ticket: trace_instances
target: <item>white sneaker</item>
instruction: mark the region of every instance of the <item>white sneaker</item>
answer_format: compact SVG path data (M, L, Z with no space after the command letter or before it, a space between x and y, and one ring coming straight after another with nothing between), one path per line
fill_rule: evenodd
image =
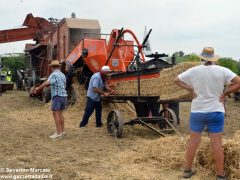
M51 135L50 137L51 139L55 139L63 136L60 134L54 133L56 134Z
M66 132L62 132L61 134L60 132L61 136L65 136L66 134Z

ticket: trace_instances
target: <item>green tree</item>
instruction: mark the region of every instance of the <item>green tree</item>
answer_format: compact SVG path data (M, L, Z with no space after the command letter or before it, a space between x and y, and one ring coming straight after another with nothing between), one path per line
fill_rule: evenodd
M4 65L4 69L6 70L10 70L11 71L13 76L12 80L15 81L16 79L16 70L21 69L25 69L25 59L24 54L21 54L18 56L2 57L2 64Z
M184 52L183 51L179 51L178 54L181 58L182 57L184 56Z
M183 57L184 56L184 52L182 51L178 51L173 54L177 57Z
M240 73L240 63L238 61L234 60L231 58L220 58L218 62L218 64L229 69L235 73L239 75Z
M176 57L177 63L186 62L199 62L200 60L200 59L197 55L193 54L188 54L190 55L186 55L182 57L177 57L177 59Z
M240 62L237 61L231 58L224 57L226 58L220 58L218 62L219 65L227 68L239 75L240 75ZM177 63L186 62L200 62L200 58L197 55L193 54L188 54L190 55L186 55L182 57L176 57Z

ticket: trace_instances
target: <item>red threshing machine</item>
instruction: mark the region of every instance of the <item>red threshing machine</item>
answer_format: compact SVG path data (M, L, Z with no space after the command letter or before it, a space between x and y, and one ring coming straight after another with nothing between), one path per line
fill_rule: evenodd
M109 83L133 80L138 82L138 96L124 96L118 95L107 97L107 100L114 103L132 103L136 112L137 117L126 122L124 122L118 110L114 110L109 113L107 120L107 124L108 132L119 137L123 137L123 125L129 125L140 124L149 128L160 135L164 137L166 132L175 131L177 132L176 127L179 122L179 103L183 100L175 100L161 101L159 96L141 96L141 80L155 78L160 76L160 71L164 68L168 68L173 66L175 62L169 63L162 59L167 55L158 53L147 55L150 60L146 61L143 52L146 43L152 30L149 31L142 43L140 43L132 31L127 29L116 29L112 30L111 34L101 34L101 29L97 20L70 18L66 18L56 23L50 22L42 18L35 18L29 14L23 24L25 28L10 30L0 31L0 43L31 39L35 40L37 44L27 44L25 49L26 55L26 62L28 65L27 75L28 79L28 88L31 95L31 88L45 80L48 76L50 72L48 65L50 60L57 59L62 62L65 61L68 70L66 75L68 80L75 77L79 83L87 88L90 79L93 73L99 71L102 66L107 65L113 70ZM49 102L49 89L45 88L40 94L45 102ZM161 104L169 104L168 108L159 109ZM148 124L159 124L159 130ZM102 36L109 36L109 38L102 39ZM71 87L71 82L66 85Z
M165 136L167 132L175 131L180 135L175 127L179 124L179 103L190 100L160 100L160 96L141 96L141 79L150 79L160 77L160 71L164 68L172 67L175 63L169 63L162 59L167 55L158 53L147 56L152 59L145 61L145 57L142 51L147 41L152 30L151 29L141 44L132 31L127 29L125 31L123 28L120 30L114 29L111 33L108 41L105 39L100 39L84 38L68 56L65 61L73 66L73 73L78 80L80 84L84 85L87 89L88 83L92 74L99 71L102 66L106 65L110 66L112 73L111 78L107 81L111 85L112 82L119 82L132 80L136 80L138 83L138 95L136 96L117 95L106 97L105 100L112 103L127 103L131 102L133 106L129 105L135 110L137 117L127 121L123 121L120 111L116 110L111 111L108 115L107 122L107 128L109 133L119 137L123 137L123 125L131 125L140 124L152 130L161 136ZM160 109L161 104L168 104L168 108ZM148 124L158 124L160 129L159 130ZM129 34L132 40L126 39L125 35Z

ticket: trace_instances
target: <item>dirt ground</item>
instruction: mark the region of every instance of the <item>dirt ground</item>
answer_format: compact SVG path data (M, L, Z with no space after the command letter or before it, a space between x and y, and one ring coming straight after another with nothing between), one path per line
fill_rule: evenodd
M146 150L146 146L157 143L162 146L166 146L174 147L173 142L163 138L159 138L156 134L140 126L128 127L124 127L124 138L118 139L108 135L105 126L99 129L95 128L94 116L90 119L90 123L87 128L82 129L78 128L83 112L75 109L71 109L65 112L65 129L67 133L67 137L57 140L52 140L48 137L54 132L54 124L49 105L44 105L40 100L29 98L26 92L16 91L9 92L3 94L0 98L0 168L49 168L54 179L61 179L65 180L76 179L146 179L173 180L180 179L182 161L178 162L179 166L175 166L171 168L163 165L150 157L145 161L138 161L134 158L142 155L142 149ZM227 109L228 117L226 121L225 138L231 138L240 127L239 104L230 99L227 104ZM180 131L186 137L188 133L188 119L190 107L190 103L185 103L181 105L181 124ZM198 173L193 179L215 179L203 173ZM178 154L176 149L172 147L168 153ZM176 140L180 139L175 135L169 135ZM106 122L106 116L107 112L104 112L104 125ZM162 151L155 156L163 156Z

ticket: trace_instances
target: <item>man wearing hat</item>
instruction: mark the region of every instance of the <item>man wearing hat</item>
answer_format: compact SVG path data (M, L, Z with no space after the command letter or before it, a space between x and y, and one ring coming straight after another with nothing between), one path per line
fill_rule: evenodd
M201 134L206 126L210 134L211 144L212 148L216 166L217 180L224 180L226 179L224 171L224 157L222 145L222 134L224 127L224 112L225 114L224 103L223 105L226 96L240 88L240 77L227 68L216 65L216 63L220 57L214 54L214 49L211 47L206 47L199 56L201 60L201 65L191 68L181 74L175 79L175 83L179 86L185 89L194 94L194 98L191 105L190 124L190 138L186 152L186 156L185 169L183 175L184 178L189 178L196 173L192 169L192 165L195 154L199 144L201 140ZM230 83L234 84L224 90L225 86L230 84Z
M56 133L49 137L53 139L63 137L61 136L65 135L64 128L64 121L63 110L65 110L67 102L67 93L65 89L66 85L66 80L65 76L60 70L60 64L58 60L53 60L49 66L51 67L52 72L49 77L47 81L46 81L41 85L39 87L35 88L35 92L42 90L45 87L50 85L51 91L51 96L52 104L51 109L53 112L53 116L55 121L56 129Z
M107 96L111 94L115 93L113 90L106 85L106 78L110 72L110 70L109 66L103 66L101 69L101 71L94 74L92 76L90 80L88 89L87 94L87 101L84 115L80 124L80 128L81 128L85 127L88 123L88 121L94 110L95 108L96 118L96 127L101 127L102 125L101 117L102 115L102 111L101 96Z

